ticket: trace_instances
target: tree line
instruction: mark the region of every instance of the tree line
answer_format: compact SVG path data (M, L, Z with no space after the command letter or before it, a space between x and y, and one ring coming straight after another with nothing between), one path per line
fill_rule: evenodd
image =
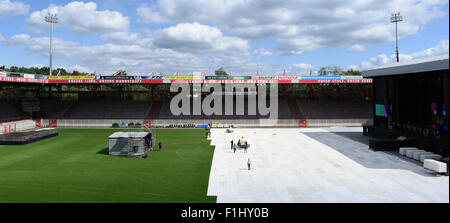
M4 66L0 66L0 70L3 70L9 72L32 74L49 75L49 67L40 67L42 68L36 67L22 67L12 66L8 68ZM57 68L52 71L52 75L58 75L58 73L61 73L61 75L66 76L83 76L90 75L89 73L81 72L75 70L71 72L69 72L63 68Z

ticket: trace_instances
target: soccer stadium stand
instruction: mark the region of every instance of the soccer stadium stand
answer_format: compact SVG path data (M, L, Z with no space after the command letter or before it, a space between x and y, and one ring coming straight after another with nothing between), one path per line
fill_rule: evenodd
M297 100L297 103L304 117L310 119L358 119L371 118L372 116L371 104L369 102L353 101L345 101L323 100Z
M155 119L159 118L160 113L163 105L163 103L159 101L154 101L152 105L150 110L147 116L147 119Z
M66 113L71 107L74 103L71 101L65 101L45 99L41 101L41 114L43 118L53 119L62 118L63 118Z
M159 118L164 119L171 119L175 118L182 119L192 118L197 119L241 119L245 118L246 119L252 119L263 118L259 115L257 103L255 102L257 115L249 115L248 106L248 102L247 98L244 102L244 112L245 116L241 115L237 115L229 116L225 115L225 100L222 101L223 105L222 108L222 115L215 115L211 116L201 115L194 115L186 116L182 115L178 116L173 115L170 110L170 101L167 101L162 104L161 112L160 113ZM288 104L283 99L278 102L278 117L284 119L292 118L290 113ZM237 114L236 107L236 103L234 100L233 109L233 114ZM191 110L191 114L193 114L193 108L192 101L190 106Z
M127 101L105 100L87 100L85 101L79 101L78 104L71 113L69 118L72 119L121 119L125 118L130 119L144 119L148 116L152 103L149 101Z
M302 113L298 106L298 105L295 100L288 100L288 105L289 109L291 112L293 118L304 118Z
M1 100L0 102L1 108L0 117L0 121L4 119L6 120L9 119L16 118L24 115L22 114L20 114L17 110L12 102L4 100Z

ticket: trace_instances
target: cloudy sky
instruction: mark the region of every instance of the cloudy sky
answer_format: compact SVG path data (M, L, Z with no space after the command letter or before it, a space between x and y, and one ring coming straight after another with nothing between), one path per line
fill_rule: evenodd
M149 74L153 71L164 74L202 72L210 73L221 67L235 75L255 75L257 70L262 75L280 75L285 69L289 75L308 75L311 69L314 73L323 66L338 66L344 69L353 68L363 70L393 62L395 58L395 25L390 23L390 13L400 11L404 19L399 25L401 61L449 53L449 0L443 0L298 0L146 0L50 1L0 0L0 63L9 66L48 66L49 26L43 19L49 12L58 14L59 20L54 32L54 66L77 71L110 74L119 69L124 69L133 74Z

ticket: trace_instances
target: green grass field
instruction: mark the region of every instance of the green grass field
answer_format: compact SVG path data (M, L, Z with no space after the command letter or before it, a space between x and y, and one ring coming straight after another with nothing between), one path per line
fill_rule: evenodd
M164 145L162 151L151 151L146 159L108 156L108 136L118 130L108 129L59 129L60 136L23 146L0 146L0 203L20 202L154 202L162 203L169 202L181 203L190 202L216 202L216 197L207 196L208 181L214 149L205 138L205 130L156 130L156 142L162 141Z

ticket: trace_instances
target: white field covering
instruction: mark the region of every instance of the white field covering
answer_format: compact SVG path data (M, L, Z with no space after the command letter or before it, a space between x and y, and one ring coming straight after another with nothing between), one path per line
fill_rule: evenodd
M226 133L226 129L212 129L212 139L211 144L216 146L209 181L208 195L215 195L219 203L241 202L246 203L253 202L257 203L266 202L296 203L327 202L420 202L449 202L449 177L435 174L416 163L404 160L392 154L370 151L367 145L338 134L331 132L358 132L362 134L362 128L318 128L258 129L237 129L232 133ZM251 145L247 153L242 150L233 153L229 146L232 138L235 142L242 137ZM249 157L251 161L251 170L247 170L247 161Z

